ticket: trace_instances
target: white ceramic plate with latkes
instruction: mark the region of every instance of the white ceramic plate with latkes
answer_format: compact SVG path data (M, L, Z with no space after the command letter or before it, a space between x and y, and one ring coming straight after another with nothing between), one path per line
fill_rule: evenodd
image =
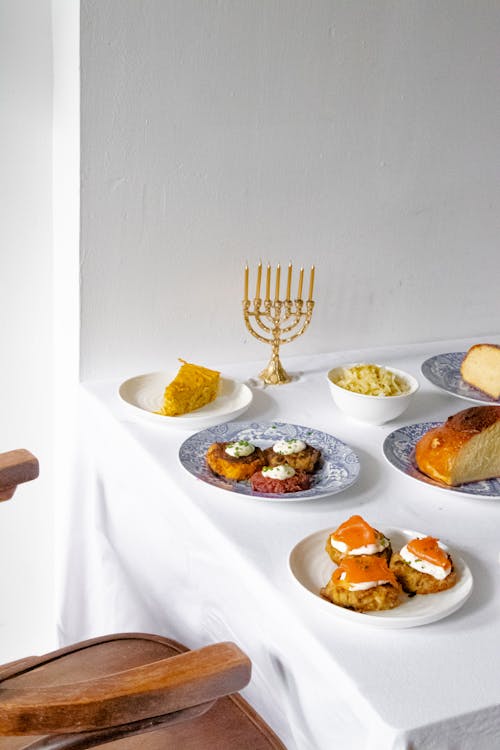
M494 479L472 482L456 486L451 486L433 479L422 473L418 468L415 461L415 447L418 440L429 430L442 424L442 422L423 422L404 426L394 431L385 438L383 445L384 455L391 465L409 477L425 484L456 494L486 499L500 499L500 479Z
M214 487L240 495L244 495L261 501L288 502L318 499L344 491L357 480L360 468L359 459L351 448L336 437L308 427L278 422L262 423L245 423L231 422L209 428L193 435L182 444L179 451L179 458L182 465L193 476ZM209 446L214 443L246 440L261 448L271 447L274 442L283 439L299 439L319 450L321 454L319 465L312 476L312 483L310 489L291 493L275 494L254 492L249 481L234 481L214 474L207 465L205 457Z
M500 400L496 400L479 390L468 384L462 379L460 369L461 364L467 352L453 352L440 354L425 360L421 366L422 373L427 380L440 389L447 393L477 404L489 405L490 404L500 404Z
M247 385L225 377L220 378L218 395L214 401L199 409L183 415L171 417L154 413L161 410L165 388L176 376L177 372L156 372L135 376L123 382L119 388L119 396L133 415L138 418L163 426L197 430L236 418L249 408L253 398L253 393Z
M468 566L453 550L443 545L452 558L458 581L451 589L434 594L409 596L401 594L401 604L394 609L376 612L361 613L335 605L321 596L320 591L327 583L336 567L324 549L329 536L335 529L331 528L318 531L303 539L293 548L289 557L289 568L294 580L308 597L311 604L325 615L349 622L381 629L399 629L415 627L428 624L447 617L461 607L471 594L473 583L472 575ZM376 524L377 528L391 541L393 551L398 551L411 539L424 534L410 530L395 528L389 528Z

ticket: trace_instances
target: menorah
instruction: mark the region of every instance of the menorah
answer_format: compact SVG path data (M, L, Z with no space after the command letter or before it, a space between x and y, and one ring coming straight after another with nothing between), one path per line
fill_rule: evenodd
M248 295L249 271L248 265L245 266L243 311L246 327L258 340L272 345L272 356L266 368L260 373L260 377L266 384L275 385L288 383L292 380L281 364L279 357L279 346L293 341L305 332L311 320L314 303L312 298L313 294L315 268L313 265L310 271L308 299L304 302L302 295L304 276L304 267L300 268L297 295L294 301L291 297L292 276L293 270L291 262L288 266L285 300L280 300L280 279L281 271L280 264L276 266L274 299L271 299L271 265L267 263L265 286L265 299L261 299L262 264L260 261L257 268L256 289L253 307Z

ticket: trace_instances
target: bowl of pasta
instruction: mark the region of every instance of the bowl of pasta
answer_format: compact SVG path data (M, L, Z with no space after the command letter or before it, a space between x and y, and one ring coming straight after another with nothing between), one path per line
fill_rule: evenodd
M418 391L419 385L418 381L410 374L398 369L375 364L359 363L351 363L332 368L327 375L328 384L333 401L338 408L351 417L370 424L379 425L397 418L407 409L414 394Z

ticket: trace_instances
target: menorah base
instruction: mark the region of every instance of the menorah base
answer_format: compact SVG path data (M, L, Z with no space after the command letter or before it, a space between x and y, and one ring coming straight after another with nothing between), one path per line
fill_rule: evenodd
M292 379L286 372L277 356L273 356L269 362L268 366L261 372L259 376L266 384L273 385L277 385L289 383Z

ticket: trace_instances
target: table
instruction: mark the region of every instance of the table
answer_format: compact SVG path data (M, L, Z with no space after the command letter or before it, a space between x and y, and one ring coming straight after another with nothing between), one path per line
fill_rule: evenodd
M142 631L169 635L194 648L218 640L235 640L253 660L253 679L244 694L292 750L447 750L488 750L500 747L500 591L498 586L500 539L500 502L468 498L418 483L393 469L382 456L383 437L402 424L441 419L472 404L439 391L420 376L420 362L435 353L466 350L473 342L461 340L360 352L344 352L285 359L287 371L301 374L297 381L283 387L256 388L251 408L240 420L295 422L329 432L350 445L361 459L359 481L342 493L312 502L262 503L210 487L187 473L178 461L178 447L190 433L134 420L117 397L117 382L106 381L83 384L80 394L79 442L74 491L67 499L59 526L65 566L58 587L58 613L61 644L109 632ZM475 581L472 595L460 610L443 620L418 628L385 631L350 624L326 615L294 581L286 566L289 552L300 539L317 530L335 526L354 513L360 513L376 527L392 526L419 529L449 541L470 566ZM360 424L341 414L332 403L325 377L326 370L344 361L378 361L411 372L422 385L408 411L398 420L379 427ZM225 374L242 380L256 374L260 365L246 363L221 368Z

